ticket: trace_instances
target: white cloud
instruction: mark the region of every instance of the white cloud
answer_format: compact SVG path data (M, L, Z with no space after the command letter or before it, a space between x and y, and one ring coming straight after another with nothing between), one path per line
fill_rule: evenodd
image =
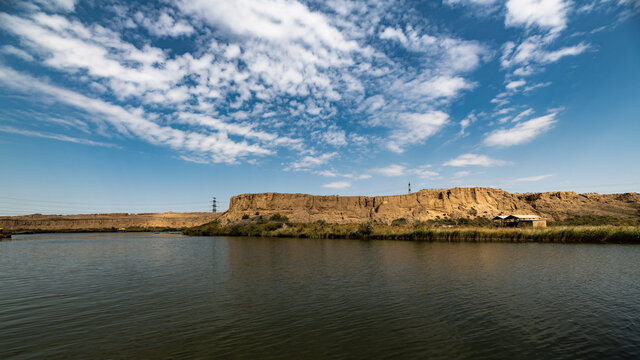
M407 172L410 174L412 174L424 179L431 178L435 177L439 175L439 173L428 169L432 168L431 167L430 165L424 165L426 166L421 166L415 169L412 169Z
M512 42L508 42L503 45L503 53L501 57L501 67L506 68L517 66L521 66L515 70L516 75L525 76L531 75L534 71L533 66L537 64L543 65L555 62L567 56L575 56L580 54L589 49L589 45L585 43L581 43L577 45L562 48L552 51L546 50L549 46L554 38L553 36L547 36L533 35L523 40L518 46Z
M271 41L275 43L301 42L310 46L317 50L330 48L345 51L350 51L357 48L357 44L344 38L341 32L330 24L326 16L321 13L312 11L305 5L296 1L274 0L222 0L216 1L198 0L178 1L179 8L184 12L200 18L212 26L221 27L239 35L259 38Z
M440 175L437 172L429 170L431 167L430 165L426 165L420 166L416 168L409 169L403 165L397 164L393 164L386 167L374 169L374 171L379 173L385 176L394 177L398 176L415 175L421 178L430 178Z
M484 46L479 43L472 41L467 41L444 36L435 36L427 34L421 34L410 26L405 29L387 27L378 35L382 39L398 42L408 50L415 52L422 53L426 59L430 58L435 59L440 58L439 67L443 75L453 72L465 72L475 69L481 62L483 58L488 58L491 52Z
M159 37L178 37L186 35L190 35L196 32L194 28L184 20L180 20L176 21L173 17L166 12L162 11L156 20L152 20L149 18L149 14L145 14L138 12L134 15L135 19L153 35Z
M506 26L519 26L530 27L535 26L556 32L562 30L566 27L567 16L570 6L570 2L562 0L508 0L506 4L507 12L505 22Z
M580 54L587 50L590 47L586 44L582 43L577 45L563 48L555 51L547 52L541 55L543 62L555 62L566 56L575 56Z
M347 144L346 135L345 131L337 128L334 125L327 130L323 133L322 138L326 143L336 146L343 146Z
M317 171L313 172L314 174L326 177L342 177L350 179L354 181L369 179L371 178L371 175L364 173L366 174L344 174L338 173L334 171L328 170L323 170L321 171Z
M374 169L374 171L380 173L385 176L400 176L404 175L406 171L406 167L402 165L397 164L393 164L388 166L387 167Z
M544 175L535 176L519 178L512 180L515 182L532 182L544 180L553 176L553 174L548 174Z
M323 170L321 171L317 171L313 173L315 174L326 177L336 177L340 175L332 171L328 170Z
M97 99L91 98L75 92L44 83L32 77L18 73L9 68L0 67L0 82L14 89L31 94L36 93L51 97L62 104L68 105L84 111L108 122L115 130L126 136L134 135L153 144L168 146L181 151L209 156L210 161L231 163L236 162L239 157L250 155L262 155L273 154L270 150L255 144L250 144L245 141L236 142L228 138L227 134L223 132L205 134L189 131L185 131L157 124L146 117L147 115L141 109L125 108Z
M525 85L527 81L523 80L518 80L516 81L511 81L506 84L506 89L511 90L515 90Z
M458 4L473 5L491 5L497 2L497 0L444 0L443 2L450 5Z
M458 96L461 91L473 89L474 84L459 76L454 77L450 76L440 76L428 79L429 80L416 79L406 82L393 84L393 88L399 91L404 91L406 96L407 95L415 96L424 99L429 99L452 98Z
M101 27L87 28L78 22L72 22L61 16L39 13L34 15L32 19L26 19L0 12L0 27L19 36L25 45L32 48L46 56L45 65L64 71L75 72L80 69L86 70L91 76L107 80L111 88L124 95L138 94L150 90L169 90L172 84L177 83L186 73L184 67L177 62L167 61L163 52L158 49L147 47L141 50L130 44L122 42L118 35ZM155 64L162 63L166 69L159 69Z
M557 114L556 112L520 123L509 129L502 129L494 131L485 138L484 143L489 146L510 146L522 144L531 141L531 140L552 128L556 122L555 118Z
M496 166L500 166L507 165L508 162L501 160L491 158L485 155L481 155L470 153L466 154L463 154L455 158L448 161L443 164L445 166L461 167L468 166L481 166L485 167Z
M255 130L253 125L249 125L231 124L210 116L200 114L183 112L178 114L177 121L188 124L200 126L235 135L238 135L249 138L256 139L267 142L272 142L277 141L278 135Z
M471 123L471 120L466 118L460 121L460 135L465 135L465 131Z
M396 124L397 127L391 133L387 147L392 151L400 153L404 151L403 147L407 145L419 143L438 132L447 122L449 117L446 113L439 111L432 112L423 114L407 113L399 115Z
M518 68L513 71L513 74L516 76L520 76L524 77L525 76L529 76L535 73L535 70L533 66L527 65Z
M363 180L370 179L372 176L368 174L347 174L343 176L354 180Z
M292 170L297 171L308 170L328 163L330 160L338 155L335 151L331 153L326 153L319 156L312 156L308 155L299 160L294 162L288 166L285 170Z
M34 0L43 6L48 9L56 11L57 10L68 12L71 12L75 10L75 6L78 0Z
M351 186L351 183L346 181L338 181L334 182L331 182L323 185L323 187L327 188L340 189L347 188Z
M471 174L471 172L469 171L459 171L453 174L453 176L454 179L459 179L467 176Z
M465 131L471 124L477 120L477 115L473 112L469 113L464 119L460 121L460 130L459 135L463 136L466 135Z
M93 146L110 147L115 148L119 148L119 146L113 144L101 142L59 134L48 133L28 130L15 128L13 127L0 125L0 132L16 134L32 137L51 139L61 141Z
M529 108L521 112L517 115L510 121L514 122L517 122L530 115L534 113L533 109Z
M99 24L91 17L53 15L37 8L21 13L0 15L0 28L17 41L26 54L43 60L38 64L46 67L71 88L86 89L90 100L104 99L102 116L120 133L187 152L178 156L189 160L234 162L244 157L274 154L276 146L287 147L309 156L293 163L291 169L308 169L319 156L313 155L328 145L341 146L351 145L361 151L377 145L402 153L409 145L419 144L440 131L448 122L446 111L453 101L477 86L467 75L492 56L489 47L477 41L470 41L435 32L393 12L393 3L375 2L366 4L335 1L326 4L330 9L295 0L174 0L156 8L119 6L118 19ZM375 35L402 46L420 61L408 65L405 59L380 47ZM385 127L387 136L378 135L383 131L359 133L359 127ZM167 41L156 38L181 36L185 46L173 46L174 40ZM138 122L155 129L133 131L129 128ZM148 30L154 39L145 39L146 31L126 32L136 27ZM120 122L114 114L121 111L130 113ZM73 106L89 111L74 101ZM162 132L162 141L153 137ZM462 133L470 122L461 125ZM201 144L194 139L202 135Z
M395 40L400 42L404 45L408 45L408 40L404 33L401 29L387 27L380 33L379 37L382 39L386 39Z
M21 49L15 47L11 45L4 45L0 50L1 53L15 56L22 59L22 60L29 61L34 61L34 59L32 55Z
M551 82L546 82L542 83L539 83L531 85L525 87L523 91L525 94L530 92L534 90L539 88L543 88L551 85Z

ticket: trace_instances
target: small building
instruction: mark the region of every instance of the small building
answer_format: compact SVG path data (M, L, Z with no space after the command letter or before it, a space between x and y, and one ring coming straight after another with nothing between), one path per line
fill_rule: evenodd
M518 227L522 228L526 227L539 228L546 228L546 220L536 215L517 215L500 215L493 218L492 221L499 222L501 226L510 227Z
M504 218L504 221L507 226L512 227L525 228L523 227L540 228L546 228L546 220L536 215L509 215Z

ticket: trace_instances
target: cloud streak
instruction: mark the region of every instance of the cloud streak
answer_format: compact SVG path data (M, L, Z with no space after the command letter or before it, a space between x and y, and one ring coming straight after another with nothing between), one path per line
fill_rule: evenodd
M495 159L489 157L485 155L469 153L463 154L455 158L448 161L443 164L445 166L459 167L474 166L488 167L497 166L503 166L509 164L509 162L503 160Z
M104 147L113 148L120 148L120 146L113 144L90 140L81 138L73 137L67 135L50 133L15 128L10 126L6 126L0 125L0 132L22 135L24 136L42 138L68 142L84 145Z
M484 144L490 146L506 147L523 144L531 141L543 133L551 129L557 121L556 118L557 113L550 113L550 114L519 123L511 128L495 130L484 139Z

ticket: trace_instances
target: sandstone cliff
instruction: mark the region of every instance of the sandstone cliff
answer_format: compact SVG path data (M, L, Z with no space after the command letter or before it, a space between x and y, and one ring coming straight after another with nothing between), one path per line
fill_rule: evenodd
M318 196L303 194L268 193L239 195L231 198L229 210L222 215L221 219L240 220L244 214L254 217L257 213L266 217L278 213L286 216L293 222L313 222L319 220L335 223L359 222L370 219L382 222L390 222L395 219L402 218L421 221L448 217L459 218L492 217L503 214L536 214L551 220L558 220L573 216L592 215L623 217L636 217L640 206L640 193L631 193L606 195L594 194L579 194L572 192L563 192L512 194L502 190L489 188L453 188L451 189L426 189L405 195L367 197L363 196Z
M212 221L221 216L221 213L177 213L169 212L167 213L129 214L123 213L101 214L69 215L35 215L4 217L0 217L0 226L6 230L86 230L120 228L131 228L135 227L144 228L177 228L197 226Z

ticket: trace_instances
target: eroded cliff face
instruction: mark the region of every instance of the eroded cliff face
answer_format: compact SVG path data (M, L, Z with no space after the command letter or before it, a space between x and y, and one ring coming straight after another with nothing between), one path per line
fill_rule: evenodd
M549 219L562 219L570 216L583 215L606 215L620 217L636 216L640 203L640 194L634 193L606 195L594 194L578 194L570 192L512 194L502 190L489 188L454 188L450 189L427 189L405 195L368 197L364 196L318 196L303 194L264 193L258 194L245 194L231 197L229 209L220 219L240 220L244 214L253 217L257 214L267 217L276 213L287 216L293 222L312 222L322 220L333 223L359 222L370 219L382 222L390 222L395 219L404 218L411 220L425 220L449 217L456 218L492 217L503 214L536 214Z

